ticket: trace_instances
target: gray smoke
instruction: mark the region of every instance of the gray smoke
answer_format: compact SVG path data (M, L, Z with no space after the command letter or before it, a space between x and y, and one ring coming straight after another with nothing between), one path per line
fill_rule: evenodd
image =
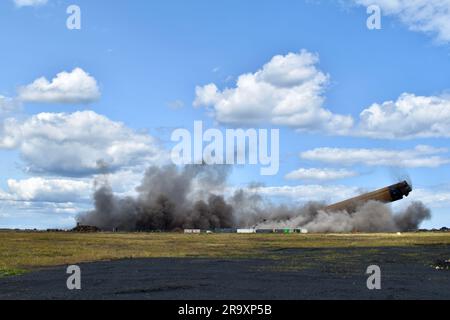
M397 226L400 230L416 230L420 225L423 221L428 220L432 217L431 212L423 203L419 202L414 202L404 211L400 213L395 216L395 222Z
M204 166L187 166L181 169L174 166L152 167L147 170L141 184L137 189L137 197L119 197L114 194L112 188L104 181L94 194L95 209L78 217L79 224L96 226L103 230L142 231L150 231L154 230L169 231L188 228L207 229L246 227L256 227L261 229L304 228L312 232L384 232L417 230L422 222L431 217L430 210L418 202L412 204L405 210L396 214L391 210L390 206L377 202L369 202L360 207L355 213L344 212L324 212L325 204L312 202L302 206L273 204L269 199L258 194L259 185L251 186L244 190L239 190L229 197L225 197L229 167L223 166Z
M181 228L197 228L201 229L228 228L234 226L233 209L222 196L215 195L223 192L229 168L222 166L187 166L180 170L173 166L167 166L162 168L152 167L148 169L141 184L137 189L138 196L121 198L114 195L110 186L106 184L99 188L94 195L95 210L79 216L78 220L79 224L96 226L104 230L118 229L128 231L175 230Z
M311 232L316 232L320 233L331 232L395 232L399 231L404 232L417 230L424 221L431 218L430 210L424 206L421 202L414 202L405 210L398 213L394 213L389 205L374 201L370 201L358 208L355 212L349 213L345 211L335 212L327 212L318 204L310 204L298 210L297 216L283 221L268 221L257 226L258 228L267 229L298 228L303 228Z

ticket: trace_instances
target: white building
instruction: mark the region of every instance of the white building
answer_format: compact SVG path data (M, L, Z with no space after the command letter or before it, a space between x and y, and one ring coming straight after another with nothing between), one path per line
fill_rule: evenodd
M252 234L256 233L256 229L237 229L237 233L240 234Z
M184 232L186 234L200 234L201 232L201 230L199 229L185 229Z

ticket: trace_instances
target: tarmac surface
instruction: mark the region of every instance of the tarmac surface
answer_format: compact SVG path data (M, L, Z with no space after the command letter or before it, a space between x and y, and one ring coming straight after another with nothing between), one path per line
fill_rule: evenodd
M82 289L71 291L67 289L66 282L69 276L66 272L67 265L43 269L19 276L0 279L0 300L95 299L140 300L144 299L169 300L179 299L184 300L280 300L343 299L347 300L362 299L450 299L450 270L437 270L433 264L440 259L450 259L450 246L444 245L420 246L402 248L316 249L280 249L267 252L267 259L235 259L231 260L217 259L134 259L80 264ZM369 265L378 265L381 269L381 290L368 290L366 270Z

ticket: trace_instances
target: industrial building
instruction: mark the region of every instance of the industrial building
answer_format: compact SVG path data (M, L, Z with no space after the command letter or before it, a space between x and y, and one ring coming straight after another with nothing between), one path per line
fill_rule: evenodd
M185 229L184 232L186 234L200 234L205 233L228 234L232 233L237 234L308 234L308 229L298 228L292 229L288 228L282 229L266 229L248 228L243 229L217 229L211 230L189 229Z

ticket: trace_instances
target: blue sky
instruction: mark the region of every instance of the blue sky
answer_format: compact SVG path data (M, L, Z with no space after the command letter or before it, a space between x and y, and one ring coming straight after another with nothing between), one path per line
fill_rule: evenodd
M163 158L170 150L169 136L176 127L192 129L194 121L202 120L211 127L247 127L246 123L231 122L220 116L221 103L230 103L232 99L223 94L226 87L234 94L241 92L237 80L244 74L255 74L277 56L291 69L313 68L314 75L322 74L328 77L312 95L321 101L297 107L303 111L314 103L316 111L329 110L331 117L319 117L306 127L292 120L298 111L288 113L286 122L269 116L255 126L281 129L281 164L278 176L264 177L259 175L259 168L250 166L235 168L230 180L230 186L244 186L252 182L262 182L268 187L286 187L283 194L287 201L301 201L306 196L298 186L317 188L317 200L337 200L353 192L381 187L396 182L396 176L409 174L417 190L408 201L423 200L433 211L433 218L424 227L450 226L450 183L448 141L450 134L450 23L439 23L450 3L427 0L429 16L418 15L421 9L403 0L395 7L387 1L378 1L382 11L382 30L368 30L365 1L202 1L164 1L48 0L45 4L20 6L13 0L0 2L0 36L2 40L0 87L0 227L70 227L76 214L91 207L91 195L96 174L80 155L87 154L110 160L115 171L110 180L118 193L131 194L146 165L164 162ZM94 81L91 90L75 92L76 98L66 98L76 86L51 97L42 97L42 90L36 93L35 80L44 77L50 82L62 72L72 76L74 70L80 70L78 81ZM72 4L79 5L82 15L82 30L66 29L66 8ZM217 91L213 101L193 108L194 101L200 97L196 90L209 84L215 84ZM333 119L335 114L350 117L355 122L344 130L329 129L324 123ZM256 115L263 110L273 110L277 103L275 99L260 109L244 110L251 104L247 101L233 101L236 110ZM317 179L313 174L326 169L330 172L352 172L352 176L340 179ZM385 113L381 116L372 112L369 120L360 119L360 114L375 104ZM286 175L297 170L311 170L309 178L286 179ZM130 146L112 154L108 145L118 145L126 140ZM94 123L98 125L91 136L85 132ZM283 88L272 93L277 97L286 93ZM343 159L333 162L333 156L342 153ZM307 58L314 57L314 63L304 65ZM402 118L402 107L409 110ZM297 60L291 64L288 54Z

